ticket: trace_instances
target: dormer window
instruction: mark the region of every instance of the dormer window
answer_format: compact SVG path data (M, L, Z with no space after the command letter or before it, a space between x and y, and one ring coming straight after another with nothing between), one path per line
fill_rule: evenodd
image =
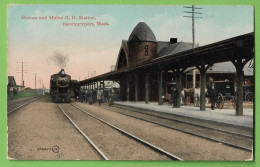
M148 45L145 45L145 56L148 56Z

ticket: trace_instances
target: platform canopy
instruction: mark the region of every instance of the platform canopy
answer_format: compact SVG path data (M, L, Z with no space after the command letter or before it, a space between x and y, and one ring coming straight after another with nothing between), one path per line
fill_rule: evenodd
M88 83L104 80L117 80L123 74L128 74L126 73L142 70L157 70L155 69L169 70L173 68L185 68L197 66L202 65L210 65L216 63L231 61L233 62L241 59L245 59L249 60L254 58L254 33L249 33L242 35L238 36L228 39L207 45L177 53L161 56L157 58L134 65L117 70L113 71L84 80L80 81L80 85L84 85Z

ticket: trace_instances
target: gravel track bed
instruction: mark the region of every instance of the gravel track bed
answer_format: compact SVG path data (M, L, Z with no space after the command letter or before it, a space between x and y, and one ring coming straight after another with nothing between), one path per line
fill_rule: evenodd
M175 121L159 118L155 116L145 115L139 112L135 112L131 110L125 110L120 108L116 108L116 107L112 109L115 110L117 112L125 114L139 118L150 121L158 123L166 126L175 128L194 133L199 134L203 136L206 136L210 138L219 140L223 141L237 145L248 148L252 148L253 142L253 141L254 140L243 137L225 133L214 130L210 130L205 128L198 127L191 125L186 124ZM110 109L109 106L105 105L107 106L101 106Z
M8 116L8 159L27 160L73 160L77 159L88 160L99 160L101 159L97 153L81 134L77 131L71 123L67 121L67 119L55 103L51 102L47 95L38 100L24 107L13 113ZM56 153L51 150L55 146L59 146L59 151L60 152Z
M63 109L66 113L80 128L84 132L102 151L110 160L172 160L164 155L160 154L138 142L124 135L120 132L90 116L74 107L69 104L60 104Z
M139 109L131 107L129 107L121 105L115 104L115 107L118 108L119 108L132 111L135 112L150 114L155 115L153 116L158 116L167 118L179 120L187 122L196 124L205 126L219 129L233 132L242 134L249 135L253 136L253 131L243 129L230 126L223 125L212 123L204 122L181 116L174 115L165 113L162 113L150 111L143 109Z
M166 128L150 123L139 120L132 118L95 106L84 103L73 103L76 105L101 118L137 136L179 157L185 160L240 160L245 160L252 159L252 154L249 152L234 148L204 139L186 134L173 130Z

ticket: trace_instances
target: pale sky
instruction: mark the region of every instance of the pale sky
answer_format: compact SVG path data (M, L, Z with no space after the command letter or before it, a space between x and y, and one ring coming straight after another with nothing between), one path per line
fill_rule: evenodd
M110 71L110 66L115 65L122 40L127 40L131 32L138 22L142 21L147 23L154 33L158 41L169 41L170 38L178 38L178 41L192 42L191 19L182 16L190 14L182 12L190 10L179 6L151 6L141 5L137 6L133 5L10 5L8 11L8 76L15 76L17 84L21 85L21 81L20 66L18 62L26 62L25 70L28 71L24 75L25 86L34 88L34 74L37 73L37 88L40 88L40 81L47 88L49 88L50 75L59 72L60 68L47 61L50 56L55 52L63 53L70 58L65 68L66 73L70 74L73 79L82 80L88 77L88 71L95 71L99 75ZM254 31L254 10L252 6L196 6L204 9L196 11L202 13L202 19L196 19L195 24L195 42L201 46ZM89 23L93 22L95 25L97 21L108 22L109 26L88 26L84 27L70 26L69 27L63 26L63 22ZM64 17L63 20L39 20L39 16L57 16ZM97 20L79 20L79 16L88 16L93 17ZM22 19L22 16L36 16L38 20ZM78 20L65 20L66 16L76 16Z

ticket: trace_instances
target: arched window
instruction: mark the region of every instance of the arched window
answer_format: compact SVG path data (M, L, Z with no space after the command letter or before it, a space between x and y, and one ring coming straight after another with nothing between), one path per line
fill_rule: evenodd
M117 69L121 69L127 66L127 62L125 53L123 49L122 49L120 53L119 62L118 60L118 65Z
M148 56L148 45L145 45L145 56Z

